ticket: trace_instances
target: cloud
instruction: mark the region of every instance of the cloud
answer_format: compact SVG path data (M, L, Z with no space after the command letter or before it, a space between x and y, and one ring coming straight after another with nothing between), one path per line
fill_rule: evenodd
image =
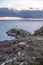
M0 8L0 17L15 17L28 18L43 18L43 10L39 11L41 10L22 10L18 11L20 10L16 10L5 8Z
M20 10L25 9L29 9L30 7L37 8L43 8L43 0L0 0L0 7L6 7L15 9Z

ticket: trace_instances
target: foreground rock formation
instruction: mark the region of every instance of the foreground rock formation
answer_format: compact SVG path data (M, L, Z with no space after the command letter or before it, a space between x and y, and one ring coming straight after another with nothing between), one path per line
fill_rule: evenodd
M19 29L21 30L12 29L6 32L7 34L12 36L16 36L16 39L12 40L8 40L0 41L0 65L43 65L43 37L42 39L40 38L36 38L32 36L31 35L30 33L24 30Z
M30 63L33 63L34 64L35 63L37 64L35 65L40 64L38 65L43 65L43 40L30 40L32 39L29 40L18 39L14 40L10 40L12 41L5 40L1 42L0 43L0 64L4 62L6 63L4 64L7 65L11 65L9 64L13 65L25 65L23 64L27 65ZM7 62L5 62L6 60ZM8 60L9 60L10 61L8 61ZM15 64L13 64L13 63L14 63ZM28 64L26 64L26 63L27 63ZM32 64L31 64L31 65L32 65Z

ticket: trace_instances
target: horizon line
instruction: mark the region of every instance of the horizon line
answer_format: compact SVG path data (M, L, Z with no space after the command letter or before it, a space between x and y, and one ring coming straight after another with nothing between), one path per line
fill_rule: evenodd
M0 17L0 20L43 20L43 18L27 18L15 17Z

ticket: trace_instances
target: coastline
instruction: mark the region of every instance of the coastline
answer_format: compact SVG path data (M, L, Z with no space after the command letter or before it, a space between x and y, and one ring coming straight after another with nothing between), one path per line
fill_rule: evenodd
M41 65L42 64L43 65L43 37L42 36L38 36L38 34L36 35L36 32L35 32L35 35L32 35L28 32L27 31L23 30L20 29L20 30L17 30L17 29L11 29L7 31L7 34L9 34L11 37L13 33L13 35L17 36L16 39L13 40L3 40L3 41L0 41L0 65L10 65L11 64L11 65L17 65L18 64L18 65L21 65L23 63L23 65L25 64L25 65L29 65L30 64L30 65L33 65L33 64L37 65L38 62L38 65ZM43 27L40 28L40 30L43 30ZM39 31L39 29L37 31ZM16 33L16 34L15 33ZM36 36L35 35L36 35ZM27 63L27 64L26 64Z

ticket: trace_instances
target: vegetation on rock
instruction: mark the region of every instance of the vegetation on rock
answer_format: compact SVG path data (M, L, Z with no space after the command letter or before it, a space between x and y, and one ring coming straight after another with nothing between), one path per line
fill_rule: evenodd
M43 27L39 28L39 29L35 31L34 35L36 35L43 36Z
M21 29L20 30L14 29L10 29L12 30L7 31L7 34L13 36L11 35L15 36L19 37L17 36L22 36L22 38L17 38L14 40L8 40L0 41L0 65L2 65L4 64L2 63L6 63L3 65L38 65L43 65L43 40L42 40L35 38L35 35L33 38L33 35L32 37L30 33L26 31ZM42 28L39 29L43 30L43 26ZM42 30L42 32L43 32L43 31ZM29 38L28 39L28 37L29 37Z
M11 29L6 32L8 35L18 37L26 37L31 35L32 34L22 29L17 29L13 28L15 29Z

